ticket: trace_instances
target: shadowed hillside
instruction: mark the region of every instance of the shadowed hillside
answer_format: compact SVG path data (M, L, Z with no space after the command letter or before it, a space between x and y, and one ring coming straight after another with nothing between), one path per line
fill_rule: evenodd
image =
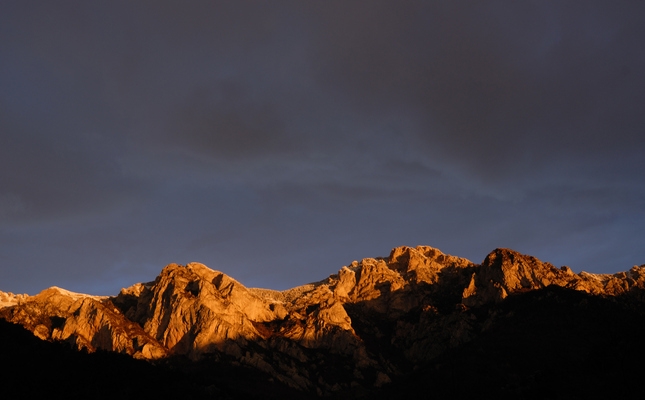
M512 398L575 398L582 396L641 393L640 370L633 368L630 360L639 360L645 353L639 343L645 335L645 265L612 275L577 273L507 249L494 249L480 265L426 246L395 248L386 258L369 258L346 266L324 280L280 292L248 288L224 274L197 263L166 266L155 281L132 286L113 297L96 297L53 287L31 297L2 293L0 315L25 327L31 334L5 323L2 328L10 337L3 341L5 360L13 360L9 379L22 384L7 389L9 394L41 395L66 388L55 383L72 379L73 396L131 397L144 392L151 397L173 393L182 398L374 398L398 398L401 394L464 397L481 394ZM620 381L619 385L593 386L608 381Z

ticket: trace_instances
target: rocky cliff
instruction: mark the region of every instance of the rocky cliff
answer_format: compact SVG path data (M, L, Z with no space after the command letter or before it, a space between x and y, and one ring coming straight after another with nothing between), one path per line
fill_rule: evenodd
M0 292L0 316L9 321L21 324L41 339L66 342L78 349L112 351L150 360L170 360L183 357L196 361L207 359L256 369L293 388L320 395L344 393L359 396L408 374L449 351L471 341L496 325L500 319L499 306L510 297L555 286L600 297L628 296L641 302L645 282L645 266L635 267L626 272L610 275L575 273L567 267L558 268L534 258L506 249L496 249L479 265L429 247L395 247L388 257L364 259L344 267L324 280L283 291L247 288L227 275L197 263L167 265L153 282L135 284L113 297L99 297L69 292L58 288L50 288L33 297Z

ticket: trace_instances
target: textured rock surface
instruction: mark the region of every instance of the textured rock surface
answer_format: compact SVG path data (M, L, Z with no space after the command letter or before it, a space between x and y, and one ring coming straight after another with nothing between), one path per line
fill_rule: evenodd
M496 249L488 255L471 279L463 294L463 303L468 306L474 306L503 300L510 294L544 288L553 285L570 288L593 294L615 296L629 292L633 288L643 288L645 284L645 267L634 266L631 270L612 275L606 274L591 274L584 272L576 274L568 267L557 268L548 263L542 262L534 257L525 255L506 249Z
M125 318L109 299L70 292L53 286L34 296L26 296L18 303L0 310L3 317L9 321L19 323L42 339L49 340L67 341L78 349L85 349L91 352L100 349L130 354L135 357L152 359L167 356L166 349L151 337L137 324Z
M290 386L321 395L343 392L359 395L367 388L378 387L477 337L500 320L493 307L513 295L546 288L553 285L601 296L629 295L645 287L645 265L614 275L576 274L567 267L558 268L534 258L506 249L496 249L479 265L426 246L395 248L386 258L369 258L354 262L324 280L280 292L266 289L249 289L228 276L198 263L167 265L153 282L136 284L109 298L72 293L58 288L50 288L33 297L0 292L0 316L22 325L42 339L68 342L78 349L115 351L146 359L185 356L193 360L215 359L255 368Z

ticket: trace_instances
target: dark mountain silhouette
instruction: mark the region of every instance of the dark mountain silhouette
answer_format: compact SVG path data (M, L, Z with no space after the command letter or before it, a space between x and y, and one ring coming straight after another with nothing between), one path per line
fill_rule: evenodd
M525 399L578 399L644 397L645 389L642 379L644 368L641 361L645 356L645 347L641 345L645 334L645 305L642 301L643 293L612 298L597 296L553 285L546 288L512 296L500 304L475 310L481 315L495 315L493 323L474 339L444 353L382 391L379 398L391 399L432 393L435 398L466 398L479 397Z
M1 326L3 359L11 365L7 382L16 382L5 389L8 397L31 397L55 393L72 397L229 398L399 398L407 396L464 398L483 394L505 398L593 398L600 394L610 397L645 393L639 381L643 369L638 364L645 352L640 344L645 334L645 265L612 275L575 273L566 267L559 268L507 249L494 249L480 265L427 246L394 248L389 257L356 261L322 281L283 291L247 288L228 276L197 263L167 266L153 282L135 285L112 297L97 297L51 288L31 297L2 293L0 316L25 327L28 331L5 322Z

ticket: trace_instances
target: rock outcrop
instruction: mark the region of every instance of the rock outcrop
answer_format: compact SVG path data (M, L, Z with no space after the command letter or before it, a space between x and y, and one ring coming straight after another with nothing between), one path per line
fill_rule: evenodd
M67 341L78 349L85 349L91 352L100 349L129 354L138 358L154 359L166 356L167 352L163 346L151 337L137 324L124 317L108 298L75 293L52 286L35 296L26 296L14 305L1 309L1 315L9 321L19 323L43 340Z
M573 289L597 295L617 296L626 293L635 288L645 288L645 267L634 266L631 270L611 275L607 274L592 274L584 272L576 274L568 267L557 268L549 263L542 262L535 257L524 255L508 249L495 249L486 258L477 271L472 274L470 281L463 293L463 304L469 306L477 306L492 302L498 302L506 298L510 294L545 288L550 285L554 285Z
M369 388L383 385L442 354L471 340L494 324L498 315L490 310L510 296L555 286L601 296L621 296L645 289L645 265L614 275L576 274L567 267L558 268L534 258L506 249L496 249L479 265L426 246L395 248L386 258L370 258L352 262L324 280L280 292L266 289L250 289L226 275L198 263L167 265L153 282L135 284L113 297L99 297L74 293L52 287L33 297L0 292L0 316L23 326L42 339L67 342L77 349L114 351L149 360L183 357L193 360L214 359L255 368L294 388L322 395L343 391L359 395Z

